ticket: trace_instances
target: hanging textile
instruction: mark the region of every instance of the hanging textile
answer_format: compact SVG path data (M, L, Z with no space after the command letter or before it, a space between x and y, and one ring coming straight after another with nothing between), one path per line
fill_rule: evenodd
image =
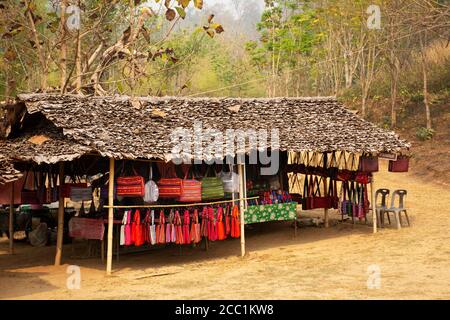
M239 238L240 236L240 225L239 210L237 205L234 205L233 210L232 208L232 213L231 232L231 237L235 238Z
M190 228L190 215L188 210L185 210L183 218L183 241L185 244L189 244L191 243Z
M125 228L124 227L125 233L125 245L127 245L128 246L133 244L132 231L131 221L132 216L132 212L129 210L127 213L127 218Z
M201 227L201 236L207 238L208 236L208 211L207 207L204 207L202 212Z
M157 227L156 228L156 233L157 243L162 244L164 244L166 239L165 234L165 218L163 210L160 211L159 219L159 223Z
M157 243L156 229L154 215L154 210L151 210L151 219L150 232L149 230L150 236L150 242L153 246L154 245Z
M174 224L176 232L176 236L175 243L180 245L184 244L184 238L181 218L178 209L175 213L174 220Z
M220 240L224 240L227 238L225 230L225 225L223 219L223 208L221 207L218 208L217 217L217 239Z
M201 228L199 223L198 210L196 209L195 208L192 220L191 229L191 241L194 243L199 243L201 240Z
M213 207L209 207L208 210L208 223L208 239L211 241L216 241L217 239L217 224L214 213L215 213L214 209Z
M120 245L125 245L125 227L127 223L128 215L128 211L125 211L122 220L122 224L120 228Z

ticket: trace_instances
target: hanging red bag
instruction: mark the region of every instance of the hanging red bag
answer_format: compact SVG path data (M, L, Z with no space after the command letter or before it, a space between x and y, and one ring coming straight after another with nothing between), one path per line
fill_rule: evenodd
M168 199L177 199L180 197L181 193L182 179L178 178L176 175L175 169L173 165L169 163L170 164L159 164L160 171L163 177L158 181L159 194L159 198Z
M161 210L160 213L159 219L159 223L156 228L156 235L157 241L159 244L163 244L166 242L165 233L165 218L163 210Z
M118 196L133 197L143 197L145 194L144 178L141 176L139 176L133 168L134 176L125 176L117 178L117 184L116 191Z
M235 205L232 210L232 214L231 231L231 237L235 238L239 238L240 236L240 228L239 211L238 206Z
M191 227L191 241L194 243L199 243L201 240L201 228L199 222L198 215L198 211L196 208L194 211Z
M378 172L379 170L378 157L376 156L367 155L363 155L360 157L358 171L367 172Z
M390 160L389 163L388 171L391 172L408 172L409 170L409 158L406 156L398 156L398 157L396 161Z
M226 237L224 221L223 220L223 208L221 207L218 208L217 217L217 239L220 240L224 240L228 237Z
M184 244L189 244L191 243L190 230L190 215L188 210L185 210L183 220L183 233L184 239L183 237Z
M181 189L181 194L179 198L178 199L179 202L190 203L194 203L201 202L202 198L202 184L201 182L194 179L194 174L192 170L192 178L188 180L188 173L193 169L188 169L186 172L184 179L182 180Z

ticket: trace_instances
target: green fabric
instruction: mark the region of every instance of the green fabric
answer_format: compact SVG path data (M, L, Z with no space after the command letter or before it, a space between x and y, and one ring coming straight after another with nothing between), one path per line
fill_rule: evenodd
M296 208L298 204L296 201L291 203L265 205L249 206L245 212L244 219L246 224L258 223L270 221L277 221L294 220L296 217Z
M224 190L223 183L220 177L206 177L202 179L202 186L201 184L202 192L202 200L211 200L220 199L224 198Z

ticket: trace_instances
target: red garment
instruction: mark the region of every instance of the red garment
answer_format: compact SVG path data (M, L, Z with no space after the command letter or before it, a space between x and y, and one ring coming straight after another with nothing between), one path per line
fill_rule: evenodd
M225 231L225 226L223 220L223 208L221 207L219 207L217 215L217 239L220 240L225 240L227 237Z
M182 230L182 225L181 218L178 210L175 213L175 219L174 223L176 231L176 238L175 242L178 244L184 244L184 236Z
M160 211L159 223L156 227L156 235L157 243L162 244L164 244L166 239L165 238L165 218L163 210Z
M183 223L183 233L184 239L183 239L185 244L189 244L191 243L190 228L190 215L188 210L185 210L184 214Z
M231 231L231 225L230 212L230 206L227 206L225 213L225 230L226 236L230 235Z
M141 211L137 210L136 211L133 218L132 229L132 237L134 241L134 245L137 246L141 246L144 242L144 236L142 230L143 232L140 216L140 212Z
M208 221L209 219L208 228L208 239L211 241L216 241L217 239L217 222L215 218L214 212L214 208L210 207L208 209Z
M240 228L239 211L238 206L235 205L232 210L232 214L231 233L231 237L235 238L239 238L240 236Z
M204 206L202 213L201 230L201 236L204 237L208 237L208 209L205 207Z
M201 228L199 222L198 215L198 211L196 208L194 211L191 227L191 232L190 237L191 235L191 241L194 243L199 243L201 240Z

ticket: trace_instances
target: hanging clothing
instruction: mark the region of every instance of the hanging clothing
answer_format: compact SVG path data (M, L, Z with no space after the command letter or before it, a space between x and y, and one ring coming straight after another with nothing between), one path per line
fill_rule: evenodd
M132 229L131 223L132 217L132 213L130 209L129 211L128 209L127 214L126 224L124 228L125 236L125 245L128 246L132 245L133 244Z
M235 205L232 210L232 214L231 233L231 237L235 238L239 238L240 236L240 227L239 210L237 205Z
M166 243L165 230L165 220L164 211L162 210L161 209L159 219L159 223L157 227L156 228L156 235L157 241L159 244L163 244Z
M224 240L227 238L225 230L225 227L223 219L223 208L221 207L218 208L217 217L217 239L220 240Z
M176 244L184 244L184 236L182 231L182 229L183 231L181 218L178 209L175 213L174 224L176 231L176 238L175 240Z
M154 218L154 210L151 210L151 224L149 228L150 243L153 245L155 245L157 242L156 228Z
M123 246L126 242L125 241L125 227L127 223L128 213L128 211L125 211L122 220L122 224L120 228L120 240L119 244Z
M217 224L216 219L214 214L215 212L213 207L209 207L208 210L208 239L211 241L216 241L217 239Z
M201 236L207 238L208 236L208 211L207 207L204 207L202 212L201 227Z
M143 228L142 229L140 210L136 210L134 214L132 226L132 233L133 241L135 246L140 246L144 243Z
M190 228L190 214L188 210L186 210L184 211L183 222L183 228L182 226L183 232L183 240L184 244L189 244L191 243Z
M191 232L190 237L191 235L191 241L194 243L199 243L201 240L201 227L199 223L198 212L197 208L196 210L195 208L192 220L191 228Z

